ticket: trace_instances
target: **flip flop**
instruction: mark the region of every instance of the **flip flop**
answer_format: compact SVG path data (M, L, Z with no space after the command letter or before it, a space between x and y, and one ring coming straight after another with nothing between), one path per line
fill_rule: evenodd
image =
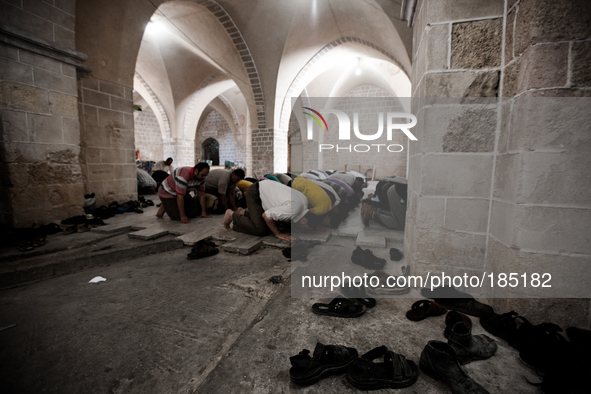
M334 298L329 304L317 303L313 304L312 309L313 313L320 315L333 316L331 317L355 318L364 314L368 307L358 304L345 298Z
M23 252L32 251L34 248L29 240L18 244L17 247L18 250Z

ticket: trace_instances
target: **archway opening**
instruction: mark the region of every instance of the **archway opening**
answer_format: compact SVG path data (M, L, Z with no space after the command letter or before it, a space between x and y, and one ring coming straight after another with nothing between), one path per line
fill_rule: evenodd
M202 160L211 161L211 165L216 166L220 165L219 154L219 143L216 139L212 138L207 138L202 144L202 148L203 156Z

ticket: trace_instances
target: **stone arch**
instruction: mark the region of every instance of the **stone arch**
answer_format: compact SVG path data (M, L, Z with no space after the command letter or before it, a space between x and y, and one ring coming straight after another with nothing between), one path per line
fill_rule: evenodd
M331 42L318 51L302 68L291 83L282 105L279 122L279 129L286 129L289 123L289 115L291 111L291 97L297 97L303 88L301 84L309 72L318 61L325 56L332 50L342 45L351 43L364 45L380 53L388 58L408 76L408 74L398 60L391 54L379 46L367 40L356 37L345 36Z
M259 128L266 128L266 119L265 104L262 87L258 71L255 63L247 44L240 31L231 17L223 7L213 0L193 0L202 5L214 15L226 30L233 42L240 55L249 78L256 108L257 124Z
M163 139L168 139L172 138L172 134L170 125L168 117L161 103L157 96L150 87L140 74L136 72L134 78L138 83L134 87L146 101L149 104L157 118L161 128Z
M194 113L196 103L206 87L216 78L225 74L221 72L216 72L209 75L201 84L191 97L190 101L187 107L183 124L183 135L187 136L193 133L191 123L192 125L193 111Z

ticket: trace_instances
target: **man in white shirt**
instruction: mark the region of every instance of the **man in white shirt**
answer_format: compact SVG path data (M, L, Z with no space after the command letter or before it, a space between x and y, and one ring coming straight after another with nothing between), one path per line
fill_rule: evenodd
M281 233L278 229L275 221L298 223L305 225L308 220L304 217L308 211L308 201L302 193L278 182L267 180L255 183L248 188L246 195L247 211L240 208L235 212L229 209L225 213L222 225L230 231L230 223L234 223L232 230L253 235L261 236L271 232L278 238L290 241L292 238L289 234Z
M153 168L153 172L159 171L163 171L167 173L172 173L174 169L172 165L173 161L174 160L170 157L165 160L167 161L160 161L155 164Z
M157 188L159 188L161 183L171 174L173 173L174 169L172 165L173 159L169 157L166 161L160 161L155 164L152 169L153 170L152 174L152 178L157 182Z

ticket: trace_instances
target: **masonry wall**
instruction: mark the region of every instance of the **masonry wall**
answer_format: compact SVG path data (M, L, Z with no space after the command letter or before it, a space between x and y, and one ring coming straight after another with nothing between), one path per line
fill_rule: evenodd
M213 138L217 140L219 144L219 151L220 165L224 165L225 161L230 161L243 166L246 164L246 147L236 143L234 136L225 118L218 112L214 110L209 113L204 121L201 125L198 131L194 149L195 153L195 163L202 159L202 145L205 140L209 138ZM218 132L214 135L211 135L210 132Z
M555 135L558 123L553 119L559 104L550 100L534 102L528 98L533 96L556 97L589 95L589 59L583 54L589 43L589 3L581 1L488 0L465 2L423 0L418 3L414 20L413 57L413 112L420 121L415 129L419 141L410 143L409 174L409 200L405 236L405 250L410 257L417 273L440 272L481 276L485 272L521 272L525 267L531 272L558 271L566 264L574 275L588 276L590 235L589 202L572 196L588 195L579 188L589 177L589 167L583 155L589 140L574 124L569 135ZM514 309L535 322L552 320L562 325L589 325L589 299L491 298L496 297L561 297L552 291L501 292L497 289L492 292L481 292L501 313Z
M169 156L164 156L162 132L157 119L152 110L149 106L144 106L141 111L134 111L134 133L135 149L140 151L140 160L145 161L156 161L164 160Z
M2 138L0 153L0 201L0 221L5 224L21 227L47 223L81 213L84 193L83 180L79 159L79 147L80 135L78 120L76 70L85 55L74 50L74 0L65 0L50 4L39 1L0 2L0 33L9 45L0 44L0 131Z
M374 165L376 170L375 177L379 179L394 175L406 177L406 168L407 154L406 150L399 152L388 152L383 145L378 153L375 147L370 152L362 152L363 148L359 148L360 152L355 152L354 148L349 151L324 150L322 154L323 169L344 170L345 166L350 170L359 171L371 177ZM367 134L375 133L378 128L378 113L397 112L404 112L399 100L381 89L370 85L363 85L348 93L345 100L341 100L335 109L342 110L349 114L355 112L359 113L360 132ZM407 138L402 132L393 134L393 141L380 140L379 143L398 144L407 147ZM344 146L350 144L338 140L338 133L325 133L323 143ZM335 116L330 116L327 121L329 130L338 130L338 122ZM366 143L368 141L359 141L351 140L350 145ZM353 118L351 117L351 125L353 128ZM384 122L384 131L386 126Z
M81 140L80 145L81 149L80 160L85 181L87 193L95 193L97 200L97 205L107 204L113 201L123 202L137 198L137 178L135 166L134 123L132 95L132 88L111 83L88 76L83 78L79 78L79 103Z

